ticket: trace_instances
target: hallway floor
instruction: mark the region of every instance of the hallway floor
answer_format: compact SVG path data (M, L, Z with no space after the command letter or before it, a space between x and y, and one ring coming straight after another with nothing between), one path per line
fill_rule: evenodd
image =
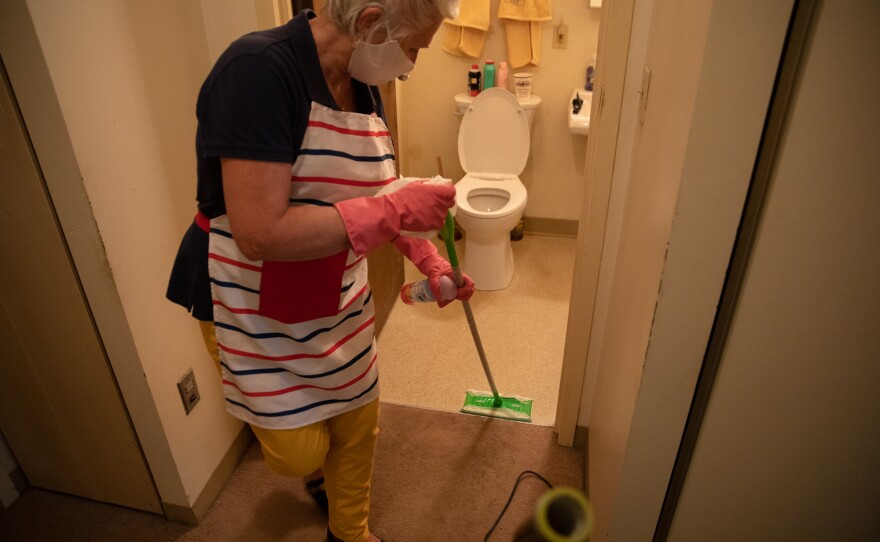
M479 417L458 415L383 403L380 408L380 432L377 444L371 503L370 525L380 537L396 542L480 541L501 512L519 474L528 469L539 473L555 485L584 489L584 449L558 446L551 428ZM278 475L265 466L258 443L254 442L199 527L175 524L158 515L29 487L9 509L0 509L0 540L15 542L153 542L158 541L201 542L325 542L326 517L319 512L300 481ZM523 481L491 540L512 540L516 531L533 516L535 504L547 488L535 478ZM488 462L486 450L494 450Z
M477 291L470 302L494 379L500 394L525 396L534 399L532 415L534 425L552 426L555 419L576 248L576 239L527 235L522 240L513 242L515 270L510 287L500 291ZM398 299L379 339L382 402L453 412L457 412L463 404L466 389L489 390L462 306L456 302L440 310L435 304L407 306ZM406 283L424 278L409 261L405 261ZM464 252L463 241L458 241L457 248L460 255Z

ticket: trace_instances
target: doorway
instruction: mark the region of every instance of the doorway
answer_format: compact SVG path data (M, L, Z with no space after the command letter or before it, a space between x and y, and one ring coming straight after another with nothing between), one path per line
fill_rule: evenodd
M550 426L555 424L579 224L586 185L586 155L589 138L569 132L566 120L573 90L584 87L587 66L597 45L601 12L580 1L554 2L554 19L543 26L544 41L538 66L511 68L510 72L529 71L534 73L534 91L541 99L531 129L530 157L520 177L530 195L525 214L525 239L513 242L515 273L509 289L492 292L478 292L472 300L476 321L499 392L535 398L534 423ZM455 305L442 309L398 305L392 312L390 328L380 336L384 400L457 412L468 389L489 390L463 311ZM447 30L441 26L430 48L422 51L409 80L399 85L400 135L397 147L402 175L417 177L441 176L457 181L465 175L459 159L457 138L461 118L453 96L466 90L467 74L472 64L504 60L507 55L503 22L495 18L494 1L491 26L480 58L454 56L441 49ZM563 19L570 30L566 49L554 48L549 40L553 30ZM423 278L412 267L408 267L407 282ZM429 399L440 387L448 390L442 398ZM391 336L396 321L399 331ZM462 257L463 243L457 251Z

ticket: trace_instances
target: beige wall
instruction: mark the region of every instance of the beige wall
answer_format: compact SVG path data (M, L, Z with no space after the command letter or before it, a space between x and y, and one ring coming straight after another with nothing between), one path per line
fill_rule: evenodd
M205 23L199 1L146 3L137 1L60 3L49 0L32 0L27 3L69 136L81 180L89 201L125 317L113 325L128 326L136 351L124 357L108 351L164 502L183 507L191 507L242 426L226 414L218 377L202 344L195 322L184 310L163 299L167 280L180 237L195 213L194 109L197 91L210 66ZM175 384L190 366L194 369L203 401L186 417ZM155 409L164 435L138 426L137 411ZM145 377L148 396L140 396L125 385L127 373ZM160 461L150 453L161 440L171 456ZM116 332L99 322L103 337L112 344ZM89 295L94 311L102 312L102 300ZM37 156L42 164L53 160L52 153ZM65 223L62 215L62 226L69 231L78 225ZM53 188L50 167L46 182Z
M586 68L598 40L599 10L589 8L585 0L556 0L553 4L553 20L544 23L540 66L511 71L529 71L535 73L533 90L543 100L535 116L532 132L530 159L521 178L528 191L529 201L525 213L527 217L579 220L585 186L584 167L587 138L570 134L567 128L567 113L571 92L577 87L583 88ZM458 57L443 52L440 46L446 29L441 28L429 49L423 51L409 80L398 84L398 100L400 116L400 141L398 152L403 176L432 176L437 174L437 155L441 157L445 176L457 181L464 175L458 159L457 138L460 117L455 115L454 94L466 91L467 73L472 62L482 66L485 59L506 60L506 46L503 25L495 16L499 0L491 0L492 23L481 59ZM563 21L569 26L568 48L553 49L551 43L553 25Z
M271 2L271 0L199 0L203 15L204 29L210 59L212 64L228 46L233 41L245 33L260 27L274 26L261 20L258 23L258 15L255 5L260 6Z

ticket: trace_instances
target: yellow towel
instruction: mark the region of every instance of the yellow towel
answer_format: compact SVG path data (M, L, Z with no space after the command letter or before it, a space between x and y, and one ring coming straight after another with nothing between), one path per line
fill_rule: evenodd
M505 33L508 52L508 62L510 67L515 69L530 65L537 66L540 60L541 28L542 22L514 21L505 21Z
M500 0L497 15L499 19L507 19L523 21L542 21L552 19L552 7L551 0Z
M540 52L542 21L552 19L552 9L551 0L499 0L498 19L505 19L505 32L508 51L508 61L511 68L519 68L529 65L538 66L540 59Z
M454 19L446 19L444 23L446 28L442 49L451 54L459 56L464 55L477 58L481 56L485 42L486 32L489 28L490 22L490 0L461 0L459 4L459 15Z

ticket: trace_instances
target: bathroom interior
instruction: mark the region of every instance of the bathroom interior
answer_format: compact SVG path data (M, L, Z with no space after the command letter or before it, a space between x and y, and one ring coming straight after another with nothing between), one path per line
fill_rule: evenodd
M584 99L581 116L589 114L590 91L585 91L588 67L593 64L599 33L600 10L581 0L558 0L552 4L552 19L540 23L541 43L537 53L537 65L509 66L506 90L515 95L514 73L533 73L531 92L532 113L528 156L519 177L528 195L522 222L523 238L509 242L513 253L513 277L505 288L486 290L479 284L471 302L478 332L500 394L533 398L532 423L552 427L555 419L579 222L586 187L585 162L588 133L582 122L576 127L572 117L572 98ZM474 63L482 70L488 60L497 66L509 61L504 22L497 17L500 0L490 1L490 21L480 56L455 55L443 49L451 25L442 25L429 48L422 51L408 80L396 84L399 139L397 149L401 176L421 177L445 176L458 183L466 174L459 157L459 134L464 112L454 98L468 95L468 71ZM398 299L379 338L383 355L382 390L384 402L457 412L468 389L489 390L462 308L457 303L439 310L435 304L405 305ZM464 270L468 272L467 228L458 228L463 237L456 242ZM405 283L422 278L409 262L405 262ZM446 249L437 241L442 255Z
M758 240L762 266L744 292L749 311L731 325L732 348L718 349L726 364L707 400L715 401L698 433L686 427L701 369L753 171L792 18L815 2L606 2L599 79L615 82L622 140L639 136L638 147L617 154L632 161L622 174L628 211L617 218L630 243L620 243L608 305L602 357L615 360L595 379L593 407L572 417L589 422L588 494L612 540L651 540L661 513L700 533L671 540L718 540L714 525L737 539L753 539L755 524L766 527L769 539L877 540L877 351L877 198L877 86L877 2L819 3L803 52L776 159L771 221ZM65 477L80 468L102 473L92 479L144 494L142 510L170 518L206 514L250 442L240 423L223 413L221 385L190 316L171 307L163 297L168 268L183 229L192 222L193 99L211 63L235 35L275 24L272 1L219 0L186 2L8 0L0 3L0 56L22 120L33 147L24 149L28 183L15 183L3 195L37 192L49 218L6 205L2 217L32 220L49 232L44 243L35 242L37 228L0 227L20 250L3 264L24 262L26 281L4 281L4 302L28 309L20 343L53 365L36 389L9 377L30 369L24 354L4 355L4 409L43 401L15 419L42 432L25 454L12 447L19 460L53 455L45 464ZM530 157L520 177L528 192L524 240L513 242L517 269L507 290L475 294L476 317L500 391L535 398L534 424L552 424L555 399L544 399L528 379L558 378L549 330L564 330L534 306L555 303L561 315L591 277L577 269L571 287L571 242L594 248L603 242L592 222L573 229L586 195L584 158L590 143L590 177L610 155L595 118L588 138L564 129L570 93L581 84L599 32L599 12L585 0L556 0L553 19L543 24L540 65L532 67L535 94L543 98L531 128ZM454 96L464 91L470 64L507 58L502 24L494 16L481 59L453 57L436 46L424 51L409 81L398 84L399 160L403 175L460 177ZM384 334L383 398L413 390L412 404L427 405L429 393L416 386L455 376L452 403L457 410L467 389L486 386L460 308L394 307L392 317L408 327L396 342L441 350L403 383L392 380L391 333ZM186 414L176 383L191 369L199 382L200 404ZM637 89L647 67L654 72L646 121L639 126ZM676 464L683 436L700 436L686 478ZM675 510L664 505L672 474L684 487ZM92 389L88 410L76 410L67 397ZM552 47L553 26L570 29L565 49ZM539 370L521 377L508 367L519 359ZM587 336L584 312L575 301L569 310ZM611 111L615 94L609 88L602 113ZM565 375L560 386L578 385L583 380ZM17 471L4 463L0 483ZM547 429L500 421L507 428ZM564 400L556 417L563 432ZM125 482L141 472L143 485ZM55 506L43 518L59 519ZM462 369L447 364L462 357ZM82 461L67 461L71 449Z

